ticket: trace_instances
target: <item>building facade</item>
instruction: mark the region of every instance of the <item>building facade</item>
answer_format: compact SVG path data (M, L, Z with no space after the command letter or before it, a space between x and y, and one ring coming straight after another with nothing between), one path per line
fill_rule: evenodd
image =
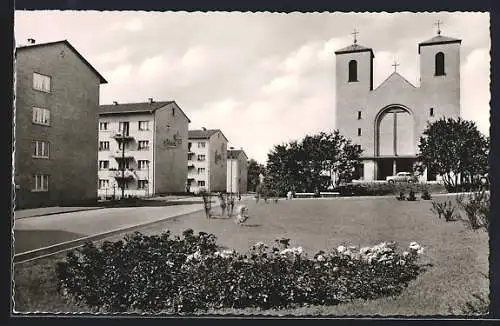
M98 193L100 197L113 198L120 198L124 187L124 195L142 197L170 193L180 193L185 191L185 181L187 177L188 124L190 120L178 105L173 101L155 102L151 98L149 102L105 105L100 106L99 129L98 178Z
M248 174L248 158L244 151L242 149L238 150L228 150L227 169L227 187L226 191L229 193L243 194L247 193L247 188L248 184L247 180Z
M373 83L374 55L372 49L355 43L336 52L336 124L341 133L355 143L361 146L363 163L360 172L360 180L385 180L387 176L402 172L412 172L417 157L419 139L428 123L444 117L457 119L460 115L460 50L461 40L440 35L438 30L438 35L417 45L420 62L420 86L413 85L402 76L395 71L375 89ZM420 180L435 180L436 174L431 171L426 171Z
M107 82L75 48L66 40L48 43L35 44L31 39L31 44L16 48L15 74L15 151L14 176L16 204L17 208L24 208L96 202L97 197L96 187L97 179L97 131L100 85Z
M227 146L228 140L219 129L213 129L209 130L205 128L199 130L189 130L188 161L188 173L186 187L186 192L198 193L202 190L210 192L223 192L226 190L227 174Z

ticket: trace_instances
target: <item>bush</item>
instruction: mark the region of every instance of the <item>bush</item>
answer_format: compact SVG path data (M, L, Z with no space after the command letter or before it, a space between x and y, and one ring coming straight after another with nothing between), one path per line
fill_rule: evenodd
M400 201L407 199L406 198L406 197L404 193L404 192L401 191L399 194L400 195L395 198Z
M467 222L472 229L478 229L483 227L487 229L489 225L489 218L490 196L489 192L484 190L480 190L475 192L471 195L461 195L457 196L458 206L464 211L467 218Z
M431 196L428 190L424 189L426 190L423 190L421 197L424 200L430 200L431 198Z
M422 269L417 263L417 259L424 249L416 243L411 243L408 250L402 253L396 252L396 243L382 243L376 246L361 248L339 246L328 253L320 252L310 259L301 247L289 248L289 239L276 240L279 247L268 248L264 243L255 244L245 255L231 250L217 251L215 236L202 233L195 235L192 230L186 230L182 237L170 238L169 232L150 237L137 233L115 243L106 242L99 248L90 244L74 252L68 253L66 261L58 264L57 273L63 290L77 301L86 303L89 307L109 312L137 311L146 312L190 312L201 309L257 307L262 309L279 308L307 303L329 305L350 301L357 298L370 299L399 294Z
M416 201L416 196L414 191L412 190L410 190L407 200L410 201Z
M456 214L455 213L456 206L453 204L451 200L446 201L442 202L433 201L431 211L438 216L439 219L443 218L448 222L452 221L456 221L458 218Z

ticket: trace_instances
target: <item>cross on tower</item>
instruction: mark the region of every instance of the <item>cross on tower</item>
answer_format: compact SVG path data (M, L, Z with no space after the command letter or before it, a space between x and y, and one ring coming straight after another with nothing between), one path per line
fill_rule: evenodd
M392 65L394 68L395 73L397 70L397 66L399 66L399 65L395 60L394 63Z
M357 38L356 35L360 33L354 29L353 33L351 33L354 37L354 44L358 43L357 42Z
M436 23L433 24L437 26L438 30L437 29L437 34L439 35L441 34L440 25L444 23L443 22L439 20L438 19Z

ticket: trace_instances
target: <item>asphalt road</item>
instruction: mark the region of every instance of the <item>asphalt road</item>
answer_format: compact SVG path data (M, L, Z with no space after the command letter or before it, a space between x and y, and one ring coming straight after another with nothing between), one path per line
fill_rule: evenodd
M199 211L203 209L203 204L199 204L159 207L140 207L112 208L74 212L21 219L15 220L14 231L14 250L16 254L84 237L149 223Z

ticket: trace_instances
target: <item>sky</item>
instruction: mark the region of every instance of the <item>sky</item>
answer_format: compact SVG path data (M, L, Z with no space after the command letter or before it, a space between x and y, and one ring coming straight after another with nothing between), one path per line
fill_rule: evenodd
M461 39L461 114L464 119L474 120L483 134L489 135L490 34L488 13L232 13L143 12L55 11L16 11L14 24L16 45L26 44L28 37L42 43L67 39L107 80L108 84L101 85L100 104L142 102L152 97L157 101L175 100L191 120L189 129L221 129L229 141L229 146L244 149L248 157L264 164L273 145L300 139L307 134L332 131L336 128L335 115L335 51L353 43L353 30L358 31L358 44L372 48L375 54L374 69L374 88L392 73L395 59L399 64L397 72L418 87L419 71L418 43L436 36L436 20L442 21L442 35Z

